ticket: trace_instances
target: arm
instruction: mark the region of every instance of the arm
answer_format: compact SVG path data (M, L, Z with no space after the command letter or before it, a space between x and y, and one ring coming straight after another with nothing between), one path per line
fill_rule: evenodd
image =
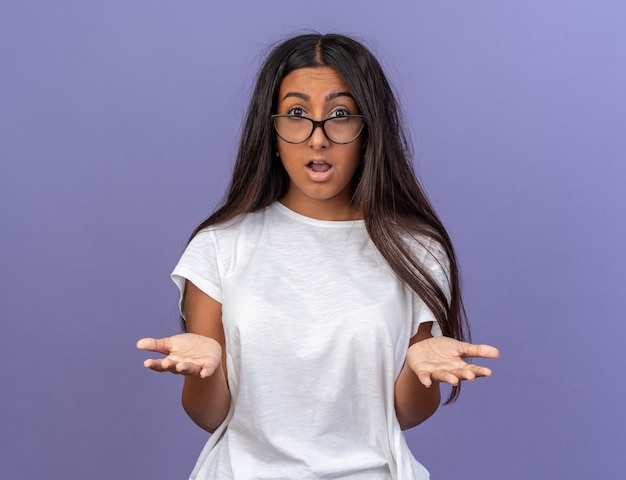
M211 433L213 433L224 420L230 408L230 393L227 381L226 356L225 340L222 321L222 305L218 302L200 290L191 282L187 280L185 289L184 308L187 332L201 335L217 341L220 347L221 354L218 365L213 374L205 378L198 376L185 376L182 394L182 401L183 407L189 416L197 425Z
M402 429L405 430L413 427L421 423L426 420L436 412L440 402L440 393L439 382L435 381L432 386L428 387L424 386L419 380L417 376L409 366L406 360L395 384L395 404L396 414ZM418 331L414 337L410 339L409 347L428 338L432 338L431 331L432 322L427 322L420 325Z
M492 371L488 368L466 363L462 358L469 357L498 358L499 352L495 347L487 345L477 345L459 341L448 337L434 337L430 334L431 322L421 324L416 335L411 339L403 368L396 382L395 391L396 414L402 429L411 428L426 420L437 410L440 399L439 382L446 382L452 385L456 385L463 380L472 380L477 377L490 376Z
M195 423L212 434L224 420L230 408L230 394L227 381L225 340L223 329L221 304L200 290L192 282L186 281L183 305L188 333L161 339L145 338L137 342L137 348L158 352L167 355L161 359L149 359L144 362L145 366L159 372L169 372L185 375L182 397L183 408Z

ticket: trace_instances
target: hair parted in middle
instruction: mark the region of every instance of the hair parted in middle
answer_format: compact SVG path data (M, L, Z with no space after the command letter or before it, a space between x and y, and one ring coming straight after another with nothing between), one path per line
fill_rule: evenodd
M310 33L289 38L272 49L260 69L242 130L233 176L223 204L193 232L192 238L202 229L234 219L241 214L259 210L281 199L289 189L289 178L277 154L276 137L270 118L276 111L279 90L283 79L290 73L300 68L330 67L337 71L349 88L360 112L365 118L362 160L353 180L352 205L362 211L369 236L383 257L401 280L423 300L440 324L443 334L461 340L469 340L469 333L461 298L457 261L450 238L427 198L416 177L411 162L411 150L401 120L395 96L379 62L363 44L345 35ZM434 240L450 262L443 269L448 272L449 292L445 293L420 259L416 259L407 237L426 245L424 239ZM455 386L447 402L457 398L461 387ZM436 259L441 256L433 252Z

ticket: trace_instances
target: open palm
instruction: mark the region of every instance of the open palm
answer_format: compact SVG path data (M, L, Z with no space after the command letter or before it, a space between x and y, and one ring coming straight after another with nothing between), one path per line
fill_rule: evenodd
M198 376L205 378L211 376L221 363L222 349L219 343L214 339L201 335L189 333L184 333L160 339L150 338L142 338L137 343L137 348L144 350L158 352L167 356L161 359L145 359L144 366L156 371Z
M406 358L407 363L425 387L429 387L433 381L438 381L456 385L463 380L472 380L477 377L490 376L492 371L488 368L467 363L463 359L469 357L496 358L500 355L496 347L482 344L478 345L460 341L447 337L434 337L415 343L409 347Z

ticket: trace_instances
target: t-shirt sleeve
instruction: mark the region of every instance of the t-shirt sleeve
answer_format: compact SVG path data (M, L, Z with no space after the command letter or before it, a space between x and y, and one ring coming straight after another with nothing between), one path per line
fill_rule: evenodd
M186 280L190 281L202 291L222 304L223 299L218 246L215 231L207 230L198 233L187 246L171 275L172 279L177 286L180 292L179 306L181 314L184 316L182 305Z
M433 240L428 240L421 245L423 262L444 293L449 302L451 297L450 291L449 274L449 260L442 246ZM411 329L411 338L415 335L422 323L433 322L431 333L434 336L441 336L442 332L441 328L434 315L421 298L413 292L413 323Z

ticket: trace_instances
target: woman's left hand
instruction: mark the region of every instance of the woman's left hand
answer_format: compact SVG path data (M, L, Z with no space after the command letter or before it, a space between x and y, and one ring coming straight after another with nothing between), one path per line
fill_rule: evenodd
M482 344L478 345L459 341L449 337L440 336L426 339L415 343L409 347L406 357L407 364L425 387L430 387L433 381L446 382L452 385L456 385L462 380L472 380L477 377L490 376L492 372L489 368L466 363L463 358L470 357L493 358L499 357L499 350L493 346Z

